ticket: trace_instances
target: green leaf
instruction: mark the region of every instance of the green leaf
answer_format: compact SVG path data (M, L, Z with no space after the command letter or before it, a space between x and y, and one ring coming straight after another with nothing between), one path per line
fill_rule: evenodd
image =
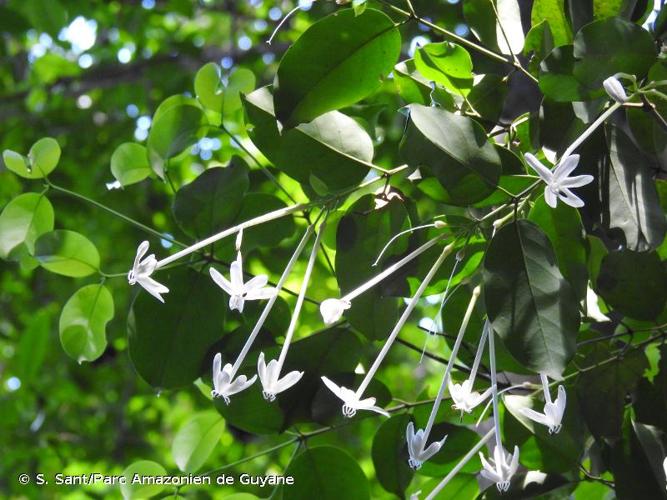
M454 111L454 101L452 96L446 91L440 87L432 88L430 82L419 73L416 69L414 59L408 59L397 64L394 69L394 79L399 94L406 103L417 103L429 106L433 102L448 110Z
M161 484L141 484L141 482L132 482L136 474L138 478L143 477L153 477L166 476L167 472L163 466L155 462L146 460L141 460L132 463L122 472L122 476L125 477L125 483L120 486L122 496L125 500L149 498L158 494L164 490L165 485Z
M397 200L391 201L379 209L374 209L374 196L368 195L361 198L349 208L346 214L338 224L336 240L337 248L335 264L337 279L342 295L354 289L382 270L382 266L391 258L400 254L406 250L407 240L400 240L390 247L377 267L372 266L382 249L392 236L409 227L407 212L403 204ZM371 339L383 339L388 334L398 317L397 299L382 297L382 289L375 288L354 299L351 308L344 314L353 327ZM389 281L385 281L383 287L391 286Z
M225 422L217 412L210 410L197 413L191 416L187 421L178 431L174 438L171 451L174 460L180 470L187 473L195 472L201 468L219 443L225 428Z
M27 157L10 150L3 150L3 159L8 169L21 177L29 179L37 179L45 177L53 171L56 167L60 158L61 152L59 145L55 139L47 137L39 140L35 143L31 147Z
M656 49L651 35L640 26L620 18L610 18L593 22L583 27L577 34L574 41L574 57L581 60L575 64L574 76L581 82L592 88L600 87L604 79L619 72L635 75L639 78L644 77L656 59Z
M147 149L142 145L135 143L123 143L115 149L111 157L111 171L114 177L119 181L122 186L126 186L140 182L147 178L151 173L151 166L149 162Z
M182 229L192 237L201 238L217 232L231 225L241 208L244 196L249 187L248 168L244 161L235 156L226 168L216 167L206 170L191 183L179 189L175 196L173 208L174 217Z
M0 215L0 257L7 259L11 253L24 246L29 254L33 254L36 240L43 234L52 231L54 226L54 212L51 204L44 194L26 193L18 196L7 204Z
M561 272L573 288L578 299L582 300L586 294L588 279L588 274L586 264L586 241L584 237L584 231L578 210L563 203L559 203L555 209L550 208L541 195L530 210L529 220L537 224L545 233L553 246Z
M610 164L608 187L609 227L622 230L628 248L639 251L657 248L662 242L667 231L667 221L661 205L652 172L655 165L647 156L641 153L627 136L617 126L609 129Z
M547 21L543 21L538 24L533 26L527 34L526 37L523 50L524 55L534 55L530 61L529 68L532 74L539 69L539 64L553 49L555 45L552 33L549 25Z
M300 123L308 122L327 112L351 105L371 94L380 87L382 80L390 73L400 54L401 38L398 29L387 15L375 9L368 9L357 17L351 8L334 13L316 22L287 50L280 63L276 77L275 109L277 118L284 126L291 128Z
M572 42L572 32L564 10L564 2L561 0L535 0L531 13L531 25L535 26L541 22L546 20L553 35L554 43L558 47Z
M309 447L295 458L288 468L284 475L294 477L294 484L283 489L283 499L288 500L310 500L314 498L321 500L338 500L342 498L349 500L370 500L369 482L358 463L346 451L330 446L319 446L317 447Z
M167 160L178 155L185 149L196 142L205 124L205 117L201 108L190 104L179 104L175 102L164 107L160 106L154 116L147 142L151 166L157 175L163 178Z
M667 456L665 444L665 435L663 431L653 426L644 424L633 420L632 425L635 434L641 446L653 473L658 484L664 485L666 481L666 474L662 464Z
M161 272L158 279L171 290L164 305L145 292L141 292L134 300L128 320L128 337L130 357L139 375L155 388L175 388L190 384L204 372L208 373L211 365L206 361L210 359L209 350L224 332L223 327L226 313L228 298L212 281L207 272L198 273L185 267Z
M12 362L16 374L23 384L31 384L35 379L39 380L44 360L48 351L51 329L51 312L46 309L41 309L31 316L28 320L24 329L21 334Z
M353 119L336 111L329 112L307 124L303 124L293 129L283 130L274 118L271 96L267 88L262 88L245 97L245 108L250 122L254 127L250 132L251 138L260 151L277 167L302 184L309 185L312 174L326 184L331 191L339 191L358 184L367 174L372 161L374 152L372 140L361 126Z
M203 107L221 114L224 96L223 87L221 76L221 70L218 64L210 62L206 64L197 71L194 82L194 88L197 98Z
M540 65L539 87L543 94L554 101L559 102L585 101L602 95L601 89L593 90L578 80L574 74L577 62L574 56L574 47L571 45L565 45L553 49Z
M591 351L579 365L582 373L576 383L577 395L584 418L591 433L597 438L617 439L622 436L623 414L628 394L633 392L644 371L648 366L647 358L642 350L629 350L622 358L613 354L608 347L597 344L595 350Z
M518 0L496 0L496 10L498 15L496 31L497 42L501 53L509 55L522 53L525 39L521 18L521 11Z
M498 182L501 171L500 157L492 144L488 142L483 128L472 119L451 113L442 109L413 104L408 107L410 111L410 123L404 139L401 144L401 153L411 166L426 166L437 177L449 196L449 204L466 205L483 199L493 192Z
M461 46L448 42L426 44L415 51L414 60L415 66L421 75L429 81L434 81L452 90L467 94L472 85L472 61L468 52Z
M84 277L99 271L100 257L97 249L91 241L79 233L68 230L55 230L42 235L36 240L34 256L44 268L54 273L72 277Z
M33 27L39 31L49 33L52 37L56 37L67 22L67 13L60 0L26 0L17 4L28 19Z
M501 76L492 74L486 74L475 85L471 90L467 97L468 102L477 113L483 118L494 123L498 121L503 110L506 97L508 92L508 88Z
M262 395L261 386L258 380L252 387L235 395L228 406L220 397L214 400L215 407L228 424L249 433L261 435L270 434L276 434L284 430L285 417L281 408L275 404L268 404ZM251 378L256 364L246 372ZM234 359L224 361L233 363Z
M477 499L480 492L477 477L473 474L469 474L458 473L450 481L443 490L440 491L432 500L473 500ZM441 481L441 477L430 481L423 486L422 492L431 492Z
M382 423L374 435L372 449L372 457L377 479L385 490L402 498L413 477L414 473L408 464L409 457L405 438L406 428L410 420L409 414L394 416Z
M663 311L667 297L667 273L664 266L656 252L636 252L627 249L611 252L603 258L596 284L596 292L602 296L609 305L622 314L641 320L653 320Z
M559 378L576 349L575 340L579 325L578 302L570 286L563 278L557 266L554 250L545 234L533 223L520 219L500 229L490 243L484 262L484 292L488 315L494 329L498 333L513 356L532 370L546 373L553 378Z
M242 103L241 94L245 95L249 94L255 89L256 79L253 72L245 68L236 68L229 77L224 94L223 105L223 114L226 120L235 120L235 114L242 109Z
M106 287L100 284L86 285L73 294L63 308L59 319L59 333L62 346L66 353L80 363L84 361L93 361L102 355L107 345L106 334L106 325L114 317L114 302L111 294Z

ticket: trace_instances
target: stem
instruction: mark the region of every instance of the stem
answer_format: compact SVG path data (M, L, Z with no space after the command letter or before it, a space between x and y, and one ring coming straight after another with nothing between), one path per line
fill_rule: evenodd
M313 202L308 204L299 204L290 206L273 211L251 219L231 228L222 231L196 243L184 249L161 260L157 264L156 269L160 269L166 265L201 249L226 237L236 233L244 229L265 223L285 216L295 212L303 210L313 205Z
M293 313L278 360L278 367L277 371L279 375L283 365L295 330L308 286L309 282L320 245L322 235L326 225L326 220L319 227L314 244L312 248L304 275L302 283Z
M377 258L371 266L376 266L379 262L387 249L395 240L405 234L410 233L422 229L428 228L435 227L435 223L426 224L410 228L400 232L392 237L388 242L382 249Z
M498 399L497 380L496 365L494 339L494 332L490 331L488 336L490 363L491 378L492 394L492 400L494 416L494 426L496 438L496 445L500 453L503 450L501 440L498 406Z
M287 279L293 267L303 250L313 231L313 225L307 227L307 229L284 270L276 286L276 294L268 300L259 318L237 358L233 366L232 371L231 379L233 379L244 360L258 334L262 327L278 297L278 295Z
M454 248L453 243L444 247L440 255L431 268L413 296L386 341L382 349L376 358L373 364L364 378L356 392L357 399L361 399L363 393L369 384L397 336L417 304L419 299L438 270L444 261ZM440 238L436 238L428 243L430 243Z
M441 492L448 483L467 463L470 459L480 451L493 436L493 430L489 430L475 446L470 450L430 493L426 498L426 500L432 500Z
M449 377L465 333L473 311L481 292L481 288L479 284L474 290L463 319L448 362L441 383L439 390L434 402L424 433L424 444L428 441L429 436L437 415L438 410L448 384Z
M485 344L489 333L490 326L487 319L484 325L482 335L479 341L479 344L469 376L469 380L471 381L471 386L474 381L480 364L484 349Z
M372 278L368 281L349 293L340 299L346 301L350 301L374 286L423 253L428 250L448 235L442 234L422 245L409 254L390 266L382 272Z
M549 383L546 374L540 372L540 376L543 388L544 395L545 401L546 403L550 403L552 402L549 389Z
M622 107L622 103L615 103L603 113L585 130L583 134L579 137L566 149L561 158L566 158L572 154L603 122L617 110Z

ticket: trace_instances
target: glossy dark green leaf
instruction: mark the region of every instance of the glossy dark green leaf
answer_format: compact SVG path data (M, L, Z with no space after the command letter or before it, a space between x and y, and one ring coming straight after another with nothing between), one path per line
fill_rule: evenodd
M472 85L472 61L468 52L461 46L448 42L431 43L417 49L414 56L414 62L417 70L426 80L435 82L456 92L467 93Z
M220 398L216 398L214 402L217 410L224 418L227 424L249 433L261 435L270 434L276 434L283 431L285 420L284 414L278 404L269 404L262 395L261 385L259 381L246 390L232 396L229 406ZM253 376L254 367L246 372L249 377Z
M369 95L379 88L383 79L390 73L400 54L401 38L398 29L387 15L375 9L368 9L357 17L351 8L334 13L316 22L290 47L281 60L276 77L275 109L277 118L289 129L300 123L308 122L325 113L353 104Z
M114 317L114 303L112 295L104 285L95 284L86 286L80 289L67 301L62 310L59 322L59 332L61 343L65 352L80 363L84 361L93 361L102 355L107 346L106 331L106 325Z
M194 381L204 372L209 372L211 366L204 363L210 348L223 334L228 298L214 283L206 272L199 273L186 267L160 272L154 277L170 289L163 304L146 292L140 292L134 301L128 320L129 353L133 364L141 377L156 388L174 388L184 386Z
M412 479L414 473L408 464L408 457L406 438L406 427L411 419L408 414L394 416L382 423L375 434L371 452L377 478L380 483L385 490L402 498Z
M533 26L527 34L524 45L523 52L525 55L532 54L532 59L530 63L530 71L539 69L539 62L545 58L553 49L555 45L553 35L551 31L549 23L545 20Z
M415 166L426 166L437 177L450 198L449 203L465 205L481 200L493 192L497 184L501 171L500 157L492 144L488 142L483 128L472 119L451 113L442 109L413 104L408 107L410 111L410 122L404 139L401 144L401 153L408 163Z
M584 231L579 213L576 209L560 202L554 210L548 206L541 196L530 210L529 219L540 227L548 237L554 249L561 272L571 285L577 297L581 300L585 297L588 279L588 274L586 264L586 241L584 237Z
M89 239L77 232L60 229L43 234L36 240L34 255L42 267L54 273L72 277L85 277L98 271L100 264L100 256L96 247Z
M485 74L475 85L471 90L467 97L469 103L472 107L482 118L491 122L497 122L502 112L508 91L508 87L501 76L492 74Z
M182 426L174 437L171 450L173 459L180 470L187 473L195 472L202 467L213 451L219 444L225 429L225 422L217 412L210 410L193 414Z
M613 251L603 258L596 284L596 289L609 305L622 314L641 320L653 320L663 311L667 297L667 273L664 266L656 252L636 252L629 250Z
M252 140L262 152L275 166L303 184L307 185L311 184L311 176L315 176L331 190L341 190L357 184L365 177L373 159L374 150L372 140L360 125L351 118L336 111L329 112L307 124L303 124L293 129L283 130L274 117L271 95L267 88L262 88L245 97L245 107L249 120L253 127L250 133Z
M574 55L574 47L571 45L563 45L553 49L540 65L539 87L543 94L554 101L559 102L585 101L602 95L604 93L599 89L595 90L581 82L574 74L577 62Z
M571 43L572 39L572 31L565 12L564 2L560 0L535 0L531 13L531 23L533 27L546 20L553 35L555 45L559 46Z
M407 240L402 240L394 243L385 254L381 262L376 267L372 266L382 249L392 236L409 227L406 209L400 201L392 201L379 209L374 208L374 196L366 195L350 207L338 224L336 241L337 247L335 266L337 270L337 278L342 295L354 289L382 270L384 265L391 257L399 255L406 250ZM397 299L381 297L378 287L366 292L352 301L352 306L345 315L355 329L372 339L381 339L388 335L398 316Z
M656 248L663 240L667 231L667 221L659 199L655 183L651 172L655 165L646 155L642 154L625 134L616 127L612 127L609 132L610 163L608 187L609 227L622 230L628 248L641 251Z
M489 246L484 263L484 289L487 312L494 329L503 339L507 347L514 357L536 372L544 372L555 378L560 376L575 350L575 340L579 325L578 302L570 286L563 278L558 268L553 248L546 235L533 223L523 220L519 220L504 227L496 233Z
M135 143L124 143L117 147L111 157L111 171L115 178L119 181L122 186L126 186L137 183L147 178L152 172L148 157L148 153L145 146Z
M292 461L285 474L294 477L294 485L284 488L282 497L286 500L309 500L316 498L323 500L338 500L342 498L349 500L370 500L369 482L356 460L343 450L330 446L319 446L317 447L308 447Z
M7 259L13 251L24 247L31 255L34 251L35 242L39 236L53 230L54 224L54 212L51 204L44 194L32 193L24 193L11 200L4 208L0 216L0 258Z
M3 150L3 159L7 168L21 177L29 179L37 179L45 177L55 169L60 159L61 151L59 144L55 139L47 137L39 140L32 145L27 156L25 156L10 150Z
M579 378L576 385L577 395L586 424L593 435L597 438L620 438L622 434L624 408L627 402L627 397L635 388L648 364L645 354L638 350L631 350L622 357L616 356L607 348L597 344L597 348L586 356L580 366L587 369Z
M452 96L440 86L432 87L430 82L417 71L414 59L408 59L397 64L394 69L394 79L399 94L407 104L416 103L429 106L434 103L453 112L454 108L454 101Z
M174 217L182 229L191 236L200 239L215 233L231 225L240 211L243 199L249 186L248 169L244 161L235 156L227 167L216 167L206 170L191 183L181 188L176 194L173 207Z

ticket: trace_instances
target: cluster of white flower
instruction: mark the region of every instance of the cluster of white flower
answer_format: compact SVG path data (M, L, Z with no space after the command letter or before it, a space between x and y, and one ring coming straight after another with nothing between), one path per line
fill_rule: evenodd
M273 306L285 282L315 229L312 224L308 227L275 287L268 287L268 276L260 275L244 282L241 247L244 228L278 218L303 207L293 206L267 214L208 238L161 261L157 261L154 255L145 256L148 251L148 241L140 244L128 280L131 285L138 284L163 303L162 295L170 291L151 277L157 269L226 236L236 234L236 259L230 266L229 280L211 266L209 270L212 279L229 297L229 308L243 314L245 302L251 300L267 300L265 307L235 362L222 365L222 354L214 356L212 377L213 385L212 396L222 398L229 405L231 396L247 389L259 378L266 401L274 401L277 395L294 386L304 376L302 371L293 371L281 376L283 365L297 324L320 244L325 222L319 226L279 358L266 362L264 352L259 354L256 375L249 378L245 375L236 375ZM416 469L439 452L445 444L447 437L428 443L440 404L448 390L452 403L452 409L468 414L491 397L494 426L454 468L427 498L433 498L475 453L479 452L482 465L481 476L495 484L500 492L507 491L519 465L519 448L515 445L512 453L507 452L501 440L498 406L499 402L493 330L489 320L485 323L474 360L467 379L461 383L453 383L450 376L480 291L479 285L473 293L456 338L425 428L415 430L414 421L407 424L406 437L410 466ZM525 155L526 161L545 184L544 193L545 202L555 209L559 200L575 208L583 207L584 202L570 190L593 182L592 175L569 176L579 164L579 155L572 153L602 122L629 99L621 83L614 76L604 81L604 88L615 103L605 112L568 148L552 171L529 153ZM392 345L433 278L445 260L456 249L454 242L444 247L415 292L356 391L335 383L327 377L322 377L322 382L341 402L344 417L353 418L360 409L388 416L388 411L376 405L376 397L363 397L365 392ZM320 311L325 325L335 324L352 306L352 301L443 240L448 235L444 232L408 254L341 298L328 298L321 303ZM545 409L540 413L530 408L519 409L524 417L548 428L550 434L559 433L566 408L566 392L563 386L558 386L556 399L552 401L547 374L540 373ZM487 343L490 363L490 386L480 392L474 389L476 377ZM492 457L486 458L480 450L492 437L496 437ZM440 222L418 227L408 231L425 227L444 228L444 224ZM442 300L444 306L449 288L449 281ZM503 392L527 385L523 384L507 388ZM405 231L391 239L388 245Z

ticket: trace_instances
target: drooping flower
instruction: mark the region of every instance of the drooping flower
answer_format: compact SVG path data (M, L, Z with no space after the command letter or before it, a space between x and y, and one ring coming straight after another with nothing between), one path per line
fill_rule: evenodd
M514 447L514 453L511 455L499 446L496 446L494 450L494 458L487 460L480 451L479 455L483 468L481 472L481 476L495 483L498 491L503 492L507 491L510 486L511 479L518 469L519 453L518 445Z
M453 401L453 408L462 412L469 413L476 407L486 400L492 393L492 386L482 393L473 390L473 380L467 379L460 384L456 384L449 381L449 391Z
M236 260L230 265L230 280L228 280L219 272L213 268L209 268L210 275L217 285L230 295L229 306L231 310L237 310L242 314L244 307L245 300L257 300L268 299L272 297L276 294L276 290L270 287L266 287L268 280L267 275L258 275L252 278L245 284L243 280L242 261L241 253L238 251Z
M611 76L603 81L603 86L608 95L616 102L622 104L628 101L629 98L623 86L619 80L615 76Z
M280 372L281 368L277 359L270 360L268 364L265 363L265 357L263 351L258 358L258 367L257 367L259 378L263 388L263 395L266 400L273 401L276 399L276 395L288 389L297 383L302 377L305 372L293 371L280 378Z
M553 171L548 168L539 161L536 157L529 153L525 153L525 157L529 165L537 172L540 177L546 184L544 192L545 201L550 207L555 208L559 199L564 203L575 208L579 208L584 206L584 202L570 190L570 189L585 186L594 180L593 176L589 175L569 176L577 166L580 158L578 154L574 154L566 157L561 160Z
M232 364L229 363L222 367L222 357L220 353L217 353L213 362L213 370L212 377L214 388L210 393L214 398L219 397L223 398L227 405L230 401L229 396L240 392L251 386L255 381L257 377L256 375L249 379L245 375L241 375L232 381L233 371Z
M566 393L565 389L562 385L558 387L558 395L555 401L551 400L547 375L541 374L542 381L545 399L544 413L540 413L528 408L521 408L521 413L528 418L540 424L547 426L550 434L557 433L561 430L562 424L562 420L566 406Z
M332 298L323 301L320 305L320 311L325 324L328 325L332 324L338 321L344 313L344 311L351 307L351 302L344 300Z
M322 380L325 384L338 398L342 400L344 404L342 408L342 412L344 416L350 418L354 416L358 410L370 410L388 417L389 413L385 410L375 405L376 399L375 397L371 397L360 400L355 392L343 386L339 386L323 375Z
M134 262L132 269L128 273L128 281L130 285L138 284L154 297L164 303L164 300L160 294L169 293L169 289L150 277L157 267L157 260L154 254L150 254L145 258L143 258L149 248L149 241L143 241L138 247Z
M425 447L427 438L423 429L420 429L415 432L413 422L410 422L406 429L406 439L408 448L409 458L408 462L411 468L416 470L420 468L424 462L428 460L437 453L438 453L448 436L445 436L442 440L431 443L428 447Z

